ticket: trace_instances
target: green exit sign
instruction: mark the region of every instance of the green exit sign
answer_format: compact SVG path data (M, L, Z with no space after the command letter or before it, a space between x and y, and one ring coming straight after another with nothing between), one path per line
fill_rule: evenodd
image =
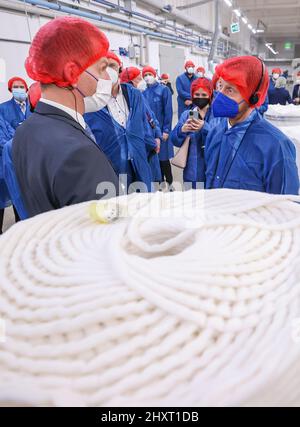
M291 50L293 47L293 43L289 42L286 42L284 45L284 49L287 50Z
M234 23L232 24L231 25L231 33L234 33L232 34L240 32L240 24L238 23Z

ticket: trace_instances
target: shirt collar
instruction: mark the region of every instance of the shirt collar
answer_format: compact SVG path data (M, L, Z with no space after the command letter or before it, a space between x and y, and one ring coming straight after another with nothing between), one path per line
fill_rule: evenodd
M69 115L85 129L86 129L86 124L82 115L74 110L61 104L54 101L43 98L42 97L39 101L59 109L63 111Z
M228 118L228 131L232 130L231 129L235 130L236 129L247 127L248 124L252 122L255 118L257 114L257 112L255 108L251 113L249 117L245 120L244 121L237 124L233 126L230 124L230 120Z
M14 98L13 98L16 103L17 104L21 106L25 106L26 104L26 100L24 101L19 101Z
M122 88L120 83L119 88L119 90L116 97L112 96L112 99L116 99L118 96L123 95L123 93Z

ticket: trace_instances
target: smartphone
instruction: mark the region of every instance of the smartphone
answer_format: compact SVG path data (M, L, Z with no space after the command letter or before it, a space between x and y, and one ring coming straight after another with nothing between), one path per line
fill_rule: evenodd
M199 120L200 118L199 112L196 110L190 110L189 113L189 118L192 119Z

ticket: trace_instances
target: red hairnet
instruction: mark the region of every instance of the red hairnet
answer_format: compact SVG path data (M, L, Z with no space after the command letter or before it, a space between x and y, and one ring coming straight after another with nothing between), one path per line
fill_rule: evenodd
M26 89L27 92L28 90L28 86L26 82L23 78L18 77L15 77L11 78L8 82L8 89L11 93L12 91L12 87L14 83L14 82L19 81L21 81L24 85Z
M122 63L120 59L114 52L110 51L109 50L106 56L109 59L111 59L115 61L120 65L118 66L122 66Z
M193 67L194 69L195 65L193 62L194 61L189 60L187 62L186 60L185 67L184 65L185 69L191 67Z
M272 70L272 74L280 74L281 75L282 74L282 70L280 68L276 68Z
M165 73L164 72L161 76L161 79L164 80L168 80L169 78L169 74Z
M197 70L197 72L202 73L204 73L204 75L206 71L204 67L198 67Z
M126 83L130 82L139 76L140 76L141 72L138 68L134 67L127 67L129 68L125 68L120 75L120 82L122 83Z
M142 72L142 76L144 77L146 73L150 73L154 75L155 78L157 75L156 71L153 67L149 66L147 66L143 68Z
M201 88L208 94L211 99L213 95L213 85L211 81L209 79L205 78L199 78L195 80L194 80L191 85L191 96L193 97L195 92Z
M269 85L269 77L267 68L264 65L264 74L262 77L262 61L256 57L250 56L246 56L242 57L238 57L229 59L222 64L217 66L213 80L214 88L217 82L221 78L225 81L234 84L237 88L246 102L253 108L261 106L265 101L265 100ZM263 79L257 92L259 99L258 103L254 105L250 105L249 99L256 91L260 82L261 78Z
M30 87L28 93L29 102L32 108L35 109L36 106L40 99L42 94L41 91L41 86L39 82L34 82Z
M38 81L43 84L49 84L53 83L61 87L66 87L77 83L79 76L89 67L106 54L109 47L109 43L104 33L100 31L97 27L82 19L73 17L64 17L62 18L57 18L42 26L36 35L31 45L25 65L28 74L33 80ZM71 73L69 80L65 76L64 69L67 64L70 65Z

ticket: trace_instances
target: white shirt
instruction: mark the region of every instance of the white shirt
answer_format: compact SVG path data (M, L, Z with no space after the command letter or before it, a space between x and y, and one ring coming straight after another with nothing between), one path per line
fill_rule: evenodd
M126 100L124 96L123 95L121 85L120 87L119 92L116 98L115 97L111 97L110 101L109 101L107 106L110 113L114 120L118 122L122 127L126 128L129 112Z
M86 124L82 115L74 110L65 106L61 104L47 99L41 98L40 101L44 103L59 109L63 111L69 115L85 129L86 129Z

